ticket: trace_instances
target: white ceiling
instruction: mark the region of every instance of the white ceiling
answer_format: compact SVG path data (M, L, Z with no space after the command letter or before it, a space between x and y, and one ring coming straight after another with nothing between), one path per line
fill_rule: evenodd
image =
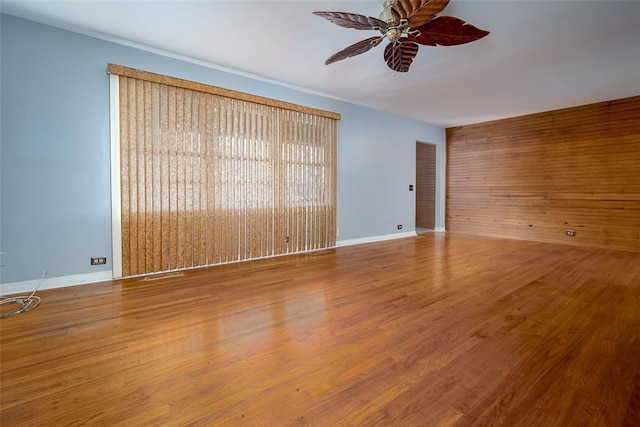
M444 127L473 123L631 96L640 95L640 1L596 1L584 0L562 1L484 1L453 0L441 14L455 16L492 33L483 39L466 45L449 47L422 46L408 73L394 73L383 61L383 45L361 55L325 66L324 59L358 40L374 36L377 32L346 29L313 15L312 11L343 11L378 17L382 9L382 0L344 1L279 1L157 0L63 1L1 0L1 12L87 34L146 46L252 75L381 110L393 112Z

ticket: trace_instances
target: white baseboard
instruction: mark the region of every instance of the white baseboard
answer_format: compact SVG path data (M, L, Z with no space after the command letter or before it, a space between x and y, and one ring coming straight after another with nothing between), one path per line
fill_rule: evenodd
M446 231L444 227L435 227L434 232L444 232Z
M38 290L51 289L72 286L105 281L113 280L113 271L102 271L100 272L48 278L46 276ZM361 238L337 241L336 246L338 247L370 243L402 238L413 237L418 236L414 230L410 232L398 233ZM0 295L2 296L26 293L31 293L38 285L41 279L37 279L28 281L0 284ZM444 231L444 228L437 228L433 231Z
M341 240L336 242L337 247L347 246L361 244L370 243L388 240L417 236L416 231L411 232L397 233L385 235L373 236L369 237L346 240Z
M38 290L50 289L92 283L111 280L113 276L112 271L103 271L92 273L66 276L47 278L46 276ZM0 295L4 296L8 295L12 295L20 293L31 293L36 287L40 281L39 279L29 281L0 284Z

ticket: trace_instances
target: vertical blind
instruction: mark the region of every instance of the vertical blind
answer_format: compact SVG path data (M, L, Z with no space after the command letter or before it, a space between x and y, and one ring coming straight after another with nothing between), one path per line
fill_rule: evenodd
M321 115L305 108L291 109L289 103L263 102L264 98L224 96L235 93L228 91L221 95L201 84L166 84L184 81L142 72L142 77L119 75L119 117L121 236L122 276L140 275L320 249L336 246L336 116L332 113Z

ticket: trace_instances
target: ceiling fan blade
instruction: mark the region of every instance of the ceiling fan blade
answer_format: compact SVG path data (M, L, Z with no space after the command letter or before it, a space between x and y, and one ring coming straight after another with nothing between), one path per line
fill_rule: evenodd
M419 46L417 43L410 41L406 38L401 38L400 40L394 43L389 43L385 49L384 58L390 68L399 72L407 72L414 59L417 54Z
M364 16L359 14L344 12L313 12L313 14L324 18L342 27L363 30L369 30L381 28L386 28L387 24L383 21L377 18Z
M363 53L380 44L383 39L382 37L373 37L361 41L349 46L333 55L326 60L324 64L328 65L334 62L358 55Z
M456 17L442 16L436 18L417 28L421 34L417 36L409 35L408 39L415 42L425 45L436 46L447 46L460 45L478 40L489 34L489 31L482 30Z
M447 6L450 0L395 0L393 7L400 16L401 18L408 19L410 28L415 28L420 26L431 20Z

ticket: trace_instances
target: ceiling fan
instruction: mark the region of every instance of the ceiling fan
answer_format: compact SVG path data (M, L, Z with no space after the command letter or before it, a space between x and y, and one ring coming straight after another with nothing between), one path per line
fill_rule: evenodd
M386 38L389 42L384 51L384 58L387 64L392 70L400 72L407 72L418 52L419 44L434 46L446 46L459 45L479 40L490 33L475 27L458 18L449 16L437 16L448 4L450 0L385 0L383 4L383 12L376 18L348 12L312 12L316 15L320 16L342 27L363 30L376 30L380 32L381 36L372 37L353 44L334 54L325 61L325 65L361 54L377 46Z

